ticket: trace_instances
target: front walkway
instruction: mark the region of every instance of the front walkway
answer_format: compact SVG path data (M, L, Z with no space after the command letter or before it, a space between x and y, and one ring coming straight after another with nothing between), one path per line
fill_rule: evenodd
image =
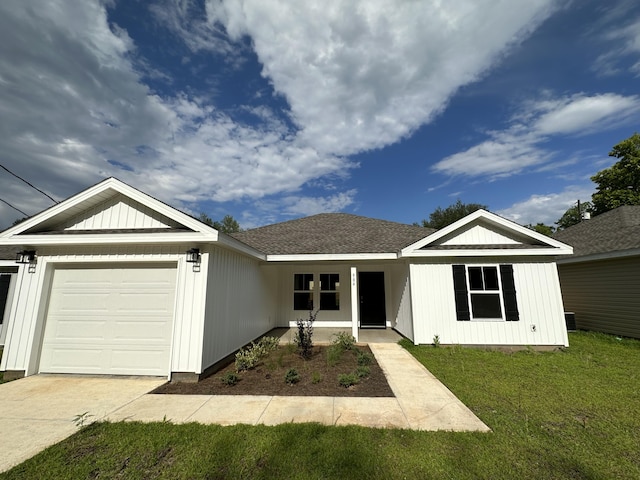
M110 421L130 420L147 422L168 420L177 423L194 422L227 425L237 424L270 425L293 422L316 422L328 425L360 425L370 427L404 428L418 430L489 431L488 427L482 422L440 382L410 354L396 343L370 343L369 346L386 375L390 386L396 396L384 398L342 397L239 396L185 395L144 395L110 414L105 418Z

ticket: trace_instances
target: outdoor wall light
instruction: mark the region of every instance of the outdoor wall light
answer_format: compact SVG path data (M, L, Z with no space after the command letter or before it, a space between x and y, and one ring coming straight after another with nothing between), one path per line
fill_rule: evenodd
M186 252L186 261L189 263L199 264L201 260L200 250L196 248L192 248Z
M16 255L16 263L23 264L31 264L36 263L36 252L33 250L25 250L18 252Z

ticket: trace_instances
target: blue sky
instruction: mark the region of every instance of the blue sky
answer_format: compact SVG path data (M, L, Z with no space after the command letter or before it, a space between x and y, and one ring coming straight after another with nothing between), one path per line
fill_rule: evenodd
M615 161L607 155L611 147L640 129L640 4L636 1L458 0L445 2L372 0L281 2L270 0L188 1L85 1L30 0L0 3L0 163L60 201L111 175L192 215L204 212L216 220L231 213L244 229L327 211L341 211L406 223L418 222L439 206L445 207L459 200L489 205L490 210L522 223L554 223L575 200L588 200L595 187L589 177ZM51 201L0 169L0 198L30 215L50 206ZM23 215L0 202L0 229Z

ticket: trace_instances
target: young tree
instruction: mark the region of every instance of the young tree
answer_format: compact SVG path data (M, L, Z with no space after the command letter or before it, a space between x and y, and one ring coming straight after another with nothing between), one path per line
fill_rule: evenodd
M466 216L467 215L481 209L487 210L489 208L485 205L473 203L467 204L463 204L459 198L456 203L444 209L439 206L429 215L429 221L425 220L421 222L422 226L430 228L439 229L443 228Z
M563 215L560 219L554 223L558 226L556 230L562 230L581 222L586 212L591 213L593 208L592 202L580 202L579 207L577 203L571 206Z
M526 225L526 227L537 232L545 235L550 236L554 233L556 229L552 226L549 226L539 222L535 225L530 224Z
M238 222L230 215L225 215L221 221L213 221L206 213L201 213L198 218L202 222L214 228L219 231L227 234L234 233L242 231Z
M596 192L592 196L593 214L597 215L613 209L623 205L640 205L640 134L635 133L615 146L608 155L620 159L614 165L599 172L590 179L597 184Z

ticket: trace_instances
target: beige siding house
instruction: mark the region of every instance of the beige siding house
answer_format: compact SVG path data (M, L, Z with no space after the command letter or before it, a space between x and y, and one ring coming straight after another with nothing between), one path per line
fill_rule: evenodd
M431 343L436 335L442 344L555 347L568 345L555 257L572 253L569 246L485 211L478 211L439 231L343 213L321 214L246 231L228 236L112 177L0 233L0 305L3 314L0 335L5 347L0 366L6 378L43 373L58 373L163 376L171 380L197 380L215 368L216 364L239 348L275 327L291 327L311 310L318 310L315 328L333 327L350 331L357 339L362 328L393 328L417 344Z
M575 313L576 324L579 329L599 331L623 336L640 338L640 206L623 206L613 210L584 221L556 234L555 238L574 247L574 254L557 260L564 305L567 310Z

